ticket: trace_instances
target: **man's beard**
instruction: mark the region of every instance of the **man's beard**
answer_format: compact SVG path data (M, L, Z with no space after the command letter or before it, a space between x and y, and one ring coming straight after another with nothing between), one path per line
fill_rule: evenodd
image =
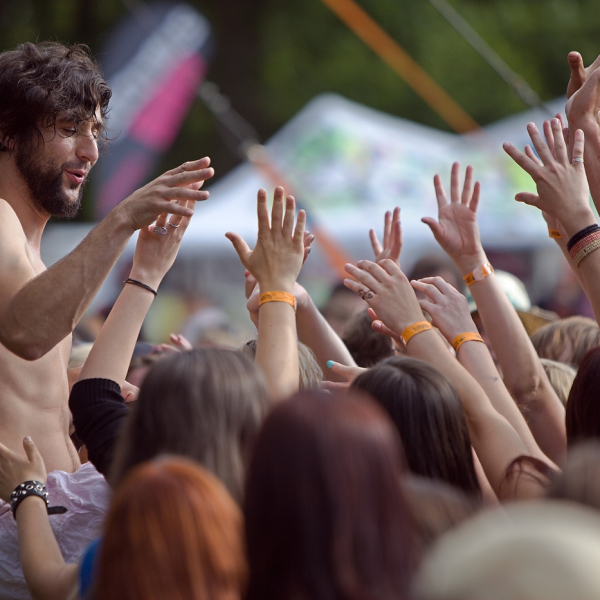
M86 180L79 185L79 193L76 201L72 201L66 193L63 175L66 165L57 166L49 159L44 162L41 158L41 153L26 147L18 147L15 153L15 164L20 174L27 186L32 200L39 209L52 216L62 218L74 218L81 208L83 190ZM74 169L83 168L80 164L67 166ZM74 189L78 186L73 182L70 189Z

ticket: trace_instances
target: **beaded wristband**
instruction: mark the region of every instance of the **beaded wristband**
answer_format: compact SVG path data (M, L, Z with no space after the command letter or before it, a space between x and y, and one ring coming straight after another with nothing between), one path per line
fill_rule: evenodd
M406 347L410 339L419 333L429 330L433 329L433 326L427 321L421 321L413 324L406 328L403 332L401 336L403 342Z
M569 251L572 257L574 258L580 250L591 242L600 239L600 230L598 231L592 232L572 246L571 250Z
M289 304L296 310L297 305L296 298L293 294L287 292L277 291L272 291L261 294L259 301L259 307L263 304L269 302L283 302Z
M563 239L563 238L558 229L549 228L548 230L549 236L550 238L557 239Z
M476 282L484 279L488 276L494 272L494 270L490 262L488 261L467 275L463 276L463 280L465 281L466 285L470 287L472 285Z
M151 292L156 298L158 292L149 286L137 280L130 278L129 278L124 281L123 282L124 286L126 284L132 284L147 290Z
M457 352L461 345L466 342L471 341L484 342L484 341L480 334L473 332L465 332L458 335L454 339L452 343L453 349Z
M574 258L575 265L579 267L580 263L590 254L594 251L600 248L600 239L597 239L584 246L573 258Z
M576 244L588 235L596 231L600 230L600 228L597 224L593 224L586 227L575 234L570 238L567 244L567 248L570 252L573 247Z

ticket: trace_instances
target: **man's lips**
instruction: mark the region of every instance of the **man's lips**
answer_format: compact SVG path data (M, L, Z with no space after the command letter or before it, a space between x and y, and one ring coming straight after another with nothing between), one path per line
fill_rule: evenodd
M83 170L77 170L67 169L65 171L69 179L74 182L78 184L82 184L87 176L87 171Z

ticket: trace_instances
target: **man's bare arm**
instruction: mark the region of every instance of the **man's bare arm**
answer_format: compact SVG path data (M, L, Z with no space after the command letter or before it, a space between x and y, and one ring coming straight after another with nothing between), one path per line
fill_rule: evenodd
M0 227L0 254L3 265L0 269L0 342L17 355L28 360L35 360L44 355L72 331L124 249L132 234L137 230L154 222L159 215L166 213L190 217L192 209L172 201L205 200L208 192L198 190L199 184L213 175L213 170L208 167L210 159L201 159L181 166L166 173L134 193L118 205L79 245L75 250L37 277L27 258L24 237L9 233L11 229L20 225L15 214ZM6 205L1 212L1 217L12 210Z

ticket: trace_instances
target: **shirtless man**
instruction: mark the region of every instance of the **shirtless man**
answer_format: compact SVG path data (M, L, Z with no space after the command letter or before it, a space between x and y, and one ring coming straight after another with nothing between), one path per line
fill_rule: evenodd
M46 271L40 256L41 237L50 216L73 217L78 211L86 177L98 158L98 145L111 92L94 63L83 49L76 47L70 50L57 43L28 44L0 55L0 340L0 440L9 447L22 453L22 440L27 434L35 439L49 470L75 471L79 465L77 454L69 438L68 388L66 367L71 347L71 332L135 231L169 214L187 215L192 210L169 201L179 199L205 200L208 194L196 188L213 173L207 159L185 164L160 177L121 202L87 237L71 254Z
M67 48L57 43L24 44L0 55L0 442L23 455L22 438L31 435L40 450L48 471L61 471L65 477L76 477L80 462L69 435L67 364L71 348L71 333L135 231L156 221L159 231L167 225L168 214L176 215L171 220L191 215L193 209L178 205L179 200L205 200L209 194L198 189L213 173L208 158L186 163L156 179L121 202L81 243L73 252L47 270L40 257L40 239L50 216L73 217L79 209L83 186L90 170L99 158L98 147L111 93L94 62L83 47ZM0 513L0 542L5 521Z

